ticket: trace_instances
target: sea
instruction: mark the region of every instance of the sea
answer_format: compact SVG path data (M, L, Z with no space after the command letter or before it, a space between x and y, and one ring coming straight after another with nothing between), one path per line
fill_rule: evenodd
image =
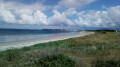
M52 37L60 36L65 35L73 35L71 34L75 35L73 34L78 34L78 32L69 31L56 29L44 29L40 30L30 29L0 29L0 43L12 42L21 41L27 40L42 39Z

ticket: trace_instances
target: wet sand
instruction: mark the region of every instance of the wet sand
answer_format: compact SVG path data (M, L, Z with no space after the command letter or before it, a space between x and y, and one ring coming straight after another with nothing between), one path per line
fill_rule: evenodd
M62 35L54 37L47 38L41 39L27 40L22 41L10 42L4 43L0 43L0 51L9 50L7 49L16 48L20 48L34 45L40 43L44 43L54 41L62 40L76 37L80 37L92 34L94 34L94 32L89 32L81 31L83 32L79 32L78 34L70 35L72 34L68 35Z

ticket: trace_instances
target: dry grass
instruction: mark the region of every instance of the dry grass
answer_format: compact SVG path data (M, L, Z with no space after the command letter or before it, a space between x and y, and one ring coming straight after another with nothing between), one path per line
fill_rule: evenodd
M93 34L89 36L90 35L79 38L78 37L75 41L75 43L79 44L83 43L83 44L87 42L91 42L104 43L110 44L113 43L120 43L120 38L119 34L118 34L114 32L108 32L104 34L99 33Z
M93 62L94 61L100 59L106 60L107 59L114 59L112 58L116 59L120 58L120 52L119 54L120 50L120 34L113 32L107 32L105 33L98 33L82 37L74 39L74 40L70 46L70 48L76 47L75 48L77 49L67 50L62 50L62 53L67 54L67 55L72 57L73 58L78 62L77 67L91 67L91 66ZM98 49L93 51L89 51L91 50L89 49L85 51L79 50L79 46L80 47L85 45L86 47L89 46L89 47L92 46L101 46L99 45L104 44L104 49Z
M82 37L73 38L65 40L52 42L39 44L33 45L35 46L28 47L21 49L15 49L2 52L0 52L0 67L28 67L32 67L34 61L45 56L50 55L54 55L59 53L74 59L76 62L76 67L94 67L98 60L119 60L120 58L120 32L116 33L117 32L108 32L104 33L96 32L95 34L89 35Z

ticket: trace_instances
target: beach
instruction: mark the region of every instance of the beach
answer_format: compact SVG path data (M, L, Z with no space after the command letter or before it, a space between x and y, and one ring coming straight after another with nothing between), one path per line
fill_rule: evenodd
M23 41L11 42L0 44L0 50L1 48L0 55L0 66L3 67L40 67L38 66L47 67L54 67L56 64L56 67L93 67L110 67L105 65L110 65L113 67L115 67L120 66L120 34L119 34L115 32L100 32L102 31L94 32L87 32L83 31L73 34L69 34L67 33L66 35L60 34L55 34L54 37L50 37L43 39L36 39ZM9 49L11 50L6 50ZM115 64L110 64L113 63ZM73 65L68 65L71 64ZM60 66L63 65L65 66ZM17 49L14 49L15 48ZM5 50L7 51L4 51ZM102 66L101 65L102 63Z
M80 37L92 34L94 34L94 32L90 32L82 31L76 34L60 35L54 34L55 36L54 37L44 38L40 39L42 38L38 39L25 40L12 42L0 43L0 51L4 51L9 49L18 48L18 49L21 48L34 45L40 43L44 43L54 41L62 40L76 37Z

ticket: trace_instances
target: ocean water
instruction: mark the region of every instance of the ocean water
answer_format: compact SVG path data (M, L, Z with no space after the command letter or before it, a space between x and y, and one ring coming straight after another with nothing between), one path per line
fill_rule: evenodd
M42 39L46 38L59 36L64 35L73 35L79 33L77 32L73 32L62 30L34 30L20 29L0 29L0 43L12 42L19 41L29 40L36 39Z

